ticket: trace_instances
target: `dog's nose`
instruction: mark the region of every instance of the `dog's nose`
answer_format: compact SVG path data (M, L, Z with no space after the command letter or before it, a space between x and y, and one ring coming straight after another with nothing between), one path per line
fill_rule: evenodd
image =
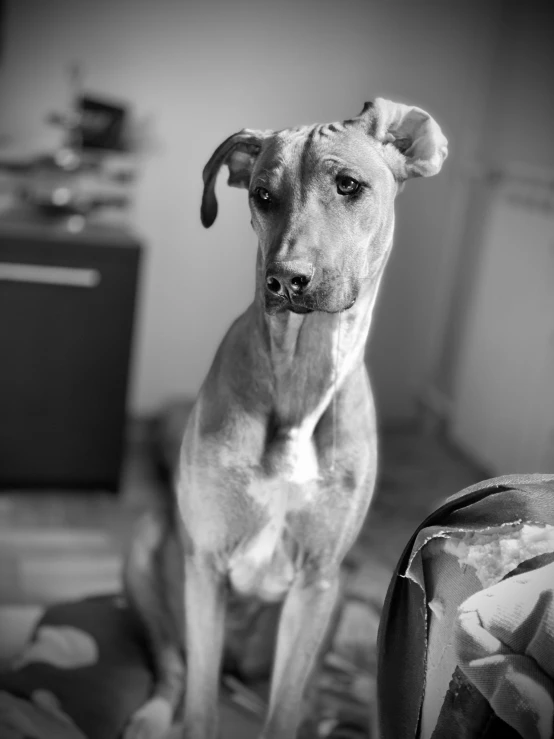
M266 271L266 285L268 290L275 295L300 295L310 283L313 273L313 266L306 262L281 262L271 264Z

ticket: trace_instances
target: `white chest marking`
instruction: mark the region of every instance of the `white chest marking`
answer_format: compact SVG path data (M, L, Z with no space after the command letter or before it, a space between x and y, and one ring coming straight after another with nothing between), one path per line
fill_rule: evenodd
M273 521L253 538L235 551L229 562L229 575L231 583L236 591L245 595L256 593L265 600L279 599L288 588L294 577L294 567L292 562L287 556L283 546L282 537L282 528L279 522Z
M284 482L300 485L317 480L319 476L319 465L311 434L311 423L309 428L295 428L290 431L278 452L276 461L279 465L278 478Z

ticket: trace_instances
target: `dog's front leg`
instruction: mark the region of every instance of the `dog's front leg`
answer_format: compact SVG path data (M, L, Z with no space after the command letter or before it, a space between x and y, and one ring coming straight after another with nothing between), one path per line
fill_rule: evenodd
M218 692L224 635L225 601L226 589L224 579L215 569L212 563L200 555L185 556L185 627L187 658L187 675L185 701L184 732L184 739L216 739L218 732Z
M294 739L301 719L303 700L306 685L327 630L337 597L339 582L338 572L326 576L301 573L294 582L287 596L282 613L279 628L275 661L273 670L269 710L262 736L263 739Z

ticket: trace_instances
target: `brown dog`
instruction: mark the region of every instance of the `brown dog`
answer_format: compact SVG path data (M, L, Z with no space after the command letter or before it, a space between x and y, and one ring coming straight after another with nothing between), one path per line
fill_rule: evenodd
M372 497L377 465L375 413L363 356L378 288L392 246L395 195L406 178L438 174L447 153L447 142L435 121L424 110L378 99L350 121L275 131L242 130L222 143L205 167L201 222L208 228L216 218L215 180L222 164L229 165L229 184L248 189L253 228L258 236L256 295L252 304L232 325L219 348L190 417L183 442L177 482L178 510L171 509L165 534L153 518L139 536L128 569L129 591L150 629L160 678L155 698L139 712L129 727L128 736L155 737L174 708L183 671L176 634L160 625L163 600L171 589L179 596L178 579L164 583L155 575L181 520L184 570L187 667L184 735L188 739L213 739L217 733L217 704L227 588L262 599L285 599L279 629L268 713L262 739L294 739L300 720L303 692L336 600L339 567L360 529Z

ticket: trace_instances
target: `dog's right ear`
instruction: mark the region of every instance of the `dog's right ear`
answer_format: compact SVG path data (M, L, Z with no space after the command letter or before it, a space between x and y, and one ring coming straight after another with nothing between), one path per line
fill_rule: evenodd
M216 219L218 207L215 191L215 185L218 173L223 164L227 164L229 171L228 185L236 187L248 188L254 163L260 151L264 139L272 132L245 129L229 137L217 148L204 168L203 173L204 187L201 208L201 219L204 227L209 228Z

